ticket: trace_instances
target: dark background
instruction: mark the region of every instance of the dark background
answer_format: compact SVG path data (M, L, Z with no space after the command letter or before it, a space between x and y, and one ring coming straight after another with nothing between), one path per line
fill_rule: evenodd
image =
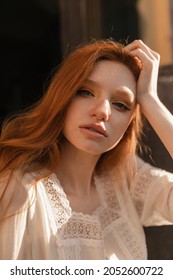
M53 71L67 54L71 50L77 45L93 38L112 38L118 41L122 42L126 41L130 42L135 39L140 37L139 22L139 18L136 6L138 1L136 0L76 0L0 0L0 109L0 124L8 116L19 112L30 105L41 97L47 86ZM149 251L149 259L173 259L173 226L164 226L162 227L150 227L145 229ZM144 145L151 148L152 152L143 152L142 157L156 166L163 168L169 171L173 172L173 162L169 155L149 124L146 124L145 129L146 136L143 140ZM173 112L173 96L169 93L173 92L173 65L166 65L160 68L158 87L160 97L168 108Z

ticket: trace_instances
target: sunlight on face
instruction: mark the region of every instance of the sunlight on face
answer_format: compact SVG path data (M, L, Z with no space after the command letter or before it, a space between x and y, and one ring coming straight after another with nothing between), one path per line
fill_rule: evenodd
M94 67L92 72L78 91L75 97L71 103L67 112L63 133L67 141L66 145L71 145L75 152L78 150L96 155L100 155L105 152L115 147L121 139L130 123L132 118L136 102L136 82L132 73L128 67L121 63L105 60L104 60L97 63Z

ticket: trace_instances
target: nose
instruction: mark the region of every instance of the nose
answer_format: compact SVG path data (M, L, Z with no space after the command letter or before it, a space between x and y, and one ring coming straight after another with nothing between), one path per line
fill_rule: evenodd
M92 116L94 116L97 120L102 121L108 121L111 114L111 109L110 102L106 99L98 101L92 109L92 113L91 111Z

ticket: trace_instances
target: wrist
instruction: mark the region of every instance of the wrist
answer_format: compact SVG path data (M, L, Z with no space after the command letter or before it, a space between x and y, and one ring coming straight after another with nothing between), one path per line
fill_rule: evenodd
M153 111L153 110L157 109L158 111L158 108L163 106L163 105L159 98L157 94L147 94L142 96L138 99L137 100L138 104L139 104L141 109L144 114L148 113L146 112L152 113Z

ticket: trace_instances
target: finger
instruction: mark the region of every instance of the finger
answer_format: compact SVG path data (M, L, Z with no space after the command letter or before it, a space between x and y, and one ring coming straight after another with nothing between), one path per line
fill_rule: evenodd
M125 50L130 51L134 50L135 49L139 48L143 49L143 51L149 52L149 47L145 44L141 41L143 40L136 40L134 41L126 46L125 45Z
M149 70L150 68L150 70L156 67L158 68L159 62L159 61L152 57L148 56L148 54L141 49L137 48L139 49L135 49L130 52L131 56L132 56L139 61L141 65L141 69L145 69L144 68Z
M145 44L144 44L142 40L136 40L123 48L127 51L130 52L134 51L134 50L139 48L140 49L144 51L142 52L145 52L150 58L154 58L159 60L160 57L159 54L152 50Z
M131 56L135 57L135 59L139 61L141 65L145 64L146 61L151 61L151 57L150 59L147 54L143 51L140 49L135 49L131 51L130 54Z
M154 51L150 48L141 40L137 40L137 44L139 45L139 49L140 48L147 54L152 58L155 57L153 58L158 59L160 57L158 53Z

